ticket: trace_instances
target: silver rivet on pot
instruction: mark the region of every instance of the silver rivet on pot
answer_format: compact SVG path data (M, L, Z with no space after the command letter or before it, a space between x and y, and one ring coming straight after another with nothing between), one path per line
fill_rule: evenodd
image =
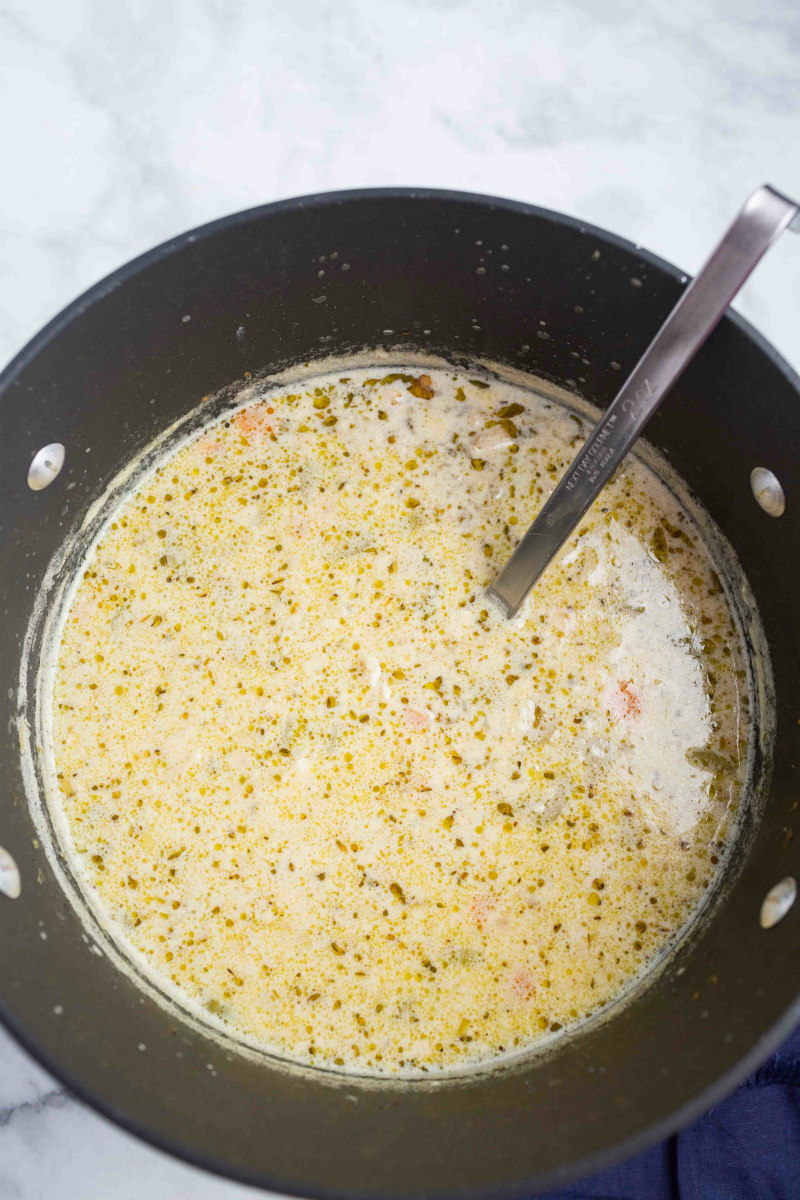
M15 861L9 852L0 845L0 893L11 899L19 898L21 891L21 877Z
M772 471L762 467L757 467L751 473L750 481L754 497L761 508L770 516L779 517L784 513L786 505L785 496L782 486Z
M50 485L60 473L65 460L65 447L59 443L53 443L47 445L38 451L31 463L28 471L27 480L28 486L35 491L42 490Z
M786 915L794 903L797 896L797 884L793 877L787 876L771 888L763 901L760 912L760 924L762 928L769 929L778 924Z

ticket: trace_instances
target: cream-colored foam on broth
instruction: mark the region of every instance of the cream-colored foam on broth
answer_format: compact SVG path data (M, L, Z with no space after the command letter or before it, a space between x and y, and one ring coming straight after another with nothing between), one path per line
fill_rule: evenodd
M589 431L582 419L520 387L436 369L428 376L400 368L378 379L363 369L274 391L205 430L161 465L117 511L85 565L65 622L53 693L53 744L62 807L82 877L117 938L142 953L161 982L272 1051L297 1060L370 1072L406 1074L468 1065L527 1046L600 1010L642 974L696 908L723 852L741 785L750 734L745 656L722 589L696 528L670 491L640 461L630 459L511 623L486 600L484 591Z

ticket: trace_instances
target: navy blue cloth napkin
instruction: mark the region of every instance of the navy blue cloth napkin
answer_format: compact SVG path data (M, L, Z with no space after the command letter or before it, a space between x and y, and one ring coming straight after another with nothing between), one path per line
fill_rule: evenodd
M710 1112L683 1131L645 1153L569 1187L544 1194L539 1200L800 1200L800 1027L766 1063L728 1098L715 1105Z

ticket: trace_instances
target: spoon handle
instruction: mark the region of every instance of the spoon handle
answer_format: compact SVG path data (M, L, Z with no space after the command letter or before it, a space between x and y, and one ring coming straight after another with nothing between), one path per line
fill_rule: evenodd
M625 383L488 590L501 603L508 617L515 615L526 596L610 478L670 389L725 313L727 307L771 244L788 226L800 233L799 206L765 184L752 194L697 276L685 291Z

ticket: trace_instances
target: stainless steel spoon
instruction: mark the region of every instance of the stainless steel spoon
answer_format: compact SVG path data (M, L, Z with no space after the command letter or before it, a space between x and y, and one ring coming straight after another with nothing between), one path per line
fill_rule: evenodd
M700 272L685 291L614 400L523 537L511 557L487 592L499 601L509 618L515 615L527 595L633 445L671 387L721 319L728 306L771 244L787 227L800 233L800 206L765 184L752 194Z

